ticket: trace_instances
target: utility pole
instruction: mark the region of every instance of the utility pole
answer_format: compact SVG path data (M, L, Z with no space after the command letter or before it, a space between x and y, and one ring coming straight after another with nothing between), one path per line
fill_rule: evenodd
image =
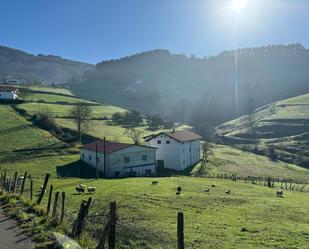
M106 155L107 157L106 146L106 138L104 137L103 143L104 157L104 177L107 178L107 159Z
M96 179L98 179L98 144L96 141Z

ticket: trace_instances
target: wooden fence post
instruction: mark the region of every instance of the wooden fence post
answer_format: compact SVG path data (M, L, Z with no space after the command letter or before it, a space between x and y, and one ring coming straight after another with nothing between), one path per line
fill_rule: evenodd
M37 204L40 204L43 198L44 194L46 190L47 185L49 178L50 174L47 173L45 177L45 178L42 190L41 191L41 192L37 201Z
M3 183L2 181L3 185L2 187L4 191L5 189L6 180L7 172L5 168L3 178Z
M88 214L89 208L92 200L91 196L86 203L86 201L82 201L79 212L78 217L73 227L72 232L72 236L75 237L79 237L82 231L84 225L84 221L86 217Z
M109 231L110 225L110 220L108 220L108 221L105 225L100 235L99 241L97 246L96 249L104 249L105 247L106 239Z
M178 212L177 223L177 233L178 245L178 249L182 249L186 248L184 246L184 218L183 213L181 210Z
M55 218L56 216L57 205L59 196L59 192L58 190L55 194L54 203L52 213L52 218Z
M15 193L16 185L17 177L18 173L17 170L14 174L13 182L12 191L14 193Z
M33 200L33 180L30 180L30 200Z
M115 236L116 228L115 230L116 222L116 202L111 202L110 205L110 222L109 237L108 246L109 244L109 249L115 249Z
M60 222L62 223L64 218L65 206L65 192L62 192L62 200L61 213L61 217Z
M24 178L23 179L21 188L20 193L20 195L22 195L24 190L24 187L27 175L27 172L24 173Z
M50 185L49 197L48 200L46 213L49 214L50 209L51 205L52 194L53 190L53 185Z

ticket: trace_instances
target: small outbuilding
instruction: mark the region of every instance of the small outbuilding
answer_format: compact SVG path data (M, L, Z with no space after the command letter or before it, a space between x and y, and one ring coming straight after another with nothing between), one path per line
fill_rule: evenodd
M106 142L100 140L85 145L81 147L80 152L80 156L81 160L93 168L96 169L108 178L112 178L136 176L152 176L156 174L156 170L157 166L156 161L156 148L148 146L135 144L130 144L106 141Z
M157 148L156 157L158 161L158 166L161 168L167 168L176 170L181 171L190 166L194 165L200 161L200 141L202 137L189 130L174 130L167 132L162 132L145 137L145 145Z
M9 101L16 100L18 97L18 88L6 86L0 86L0 100L11 100Z

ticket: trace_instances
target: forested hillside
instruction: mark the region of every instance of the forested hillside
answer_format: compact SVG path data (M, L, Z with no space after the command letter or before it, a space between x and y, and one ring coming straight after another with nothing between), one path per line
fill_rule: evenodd
M156 113L173 118L177 121L183 121L193 123L202 133L207 127L206 123L214 125L248 112L249 105L255 108L269 103L273 101L309 92L309 72L308 68L309 58L309 51L300 44L286 45L274 45L265 47L240 49L236 51L226 51L214 56L206 58L198 58L172 54L166 50L156 50L142 53L116 60L106 61L97 64L94 71L85 73L83 80L70 85L71 88L77 95L119 105L130 107L148 113ZM238 97L235 101L235 79L238 83ZM237 56L237 74L235 76L235 60ZM237 108L235 102L239 102L239 108Z
M11 48L0 46L0 80L6 77L10 77L14 79L22 79L26 81L31 83L34 81L42 81L50 83L62 83L71 81L74 79L78 79L87 70L92 70L94 66L90 64L78 62L70 60L64 59L58 56L40 54L36 56L37 55L30 54L23 51Z

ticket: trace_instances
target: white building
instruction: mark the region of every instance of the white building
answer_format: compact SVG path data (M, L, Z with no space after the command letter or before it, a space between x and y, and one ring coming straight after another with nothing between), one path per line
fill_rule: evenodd
M111 142L106 141L105 146L103 141L95 141L95 142L82 146L80 152L80 156L81 160L89 165L95 169L98 167L98 170L104 174L104 162L106 159L106 177L109 178L117 177L138 176L152 176L156 174L156 148L151 147L142 145L130 144ZM104 154L106 151L106 157L104 160ZM97 155L97 164L96 161L96 153Z
M9 87L5 86L6 87L0 86L0 100L14 100L18 98L18 89L13 87Z
M188 130L184 130L176 131L174 130L170 132L162 132L145 137L145 145L155 147L157 147L156 156L158 162L158 166L161 167L173 169L180 171L199 162L200 158L200 140L202 137Z

